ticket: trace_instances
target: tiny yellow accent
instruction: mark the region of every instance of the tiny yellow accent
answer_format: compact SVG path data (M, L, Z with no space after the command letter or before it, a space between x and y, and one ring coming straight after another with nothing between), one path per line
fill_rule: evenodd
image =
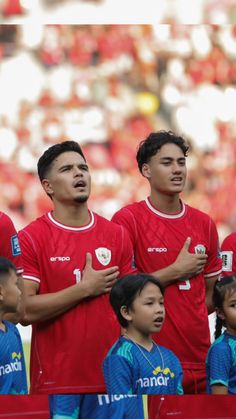
M22 356L20 352L19 353L13 352L12 355L12 359L18 358L16 359L20 360Z

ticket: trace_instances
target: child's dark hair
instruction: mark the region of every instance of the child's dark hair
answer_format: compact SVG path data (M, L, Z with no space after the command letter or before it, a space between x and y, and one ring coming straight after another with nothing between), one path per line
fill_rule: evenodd
M8 277L8 275L12 269L15 272L17 272L15 265L9 260L7 258L3 257L0 256L0 283L4 283Z
M75 141L65 141L60 143L59 143L52 146L47 149L39 159L37 164L38 174L40 181L42 181L47 175L55 158L59 156L61 154L65 152L73 151L79 153L83 158L86 161L85 157L79 144Z
M214 288L213 297L213 301L214 307L223 310L224 299L225 299L226 294L233 294L236 290L236 275L228 275L227 276L223 276L220 280L216 281ZM222 331L222 327L225 325L223 320L217 315L216 316L216 320L215 331L214 335L216 340L219 336L220 336Z
M186 157L189 149L189 147L186 143L183 137L177 135L171 131L166 131L162 130L160 131L151 133L147 138L140 143L137 151L136 158L140 172L142 173L142 167L144 163L148 163L153 156L156 155L160 148L164 145L168 143L174 144L178 146L182 150L185 157Z
M122 315L120 311L121 307L124 306L130 308L137 295L139 295L148 283L152 283L156 285L160 290L163 296L164 294L164 289L158 279L157 279L151 275L142 273L143 274L139 274L129 275L125 276L116 282L113 286L110 293L110 303L113 309L117 316L119 322L122 327L128 327L128 322Z

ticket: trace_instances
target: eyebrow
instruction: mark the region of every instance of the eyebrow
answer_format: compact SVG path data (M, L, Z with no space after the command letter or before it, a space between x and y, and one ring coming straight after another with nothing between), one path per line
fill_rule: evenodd
M165 156L167 157L161 157L160 160L163 161L171 161L176 160L174 159L176 158ZM186 161L186 159L183 155L183 157L180 157L176 159L178 161Z
M59 171L64 169L67 168L73 168L71 167L76 166L80 168L88 168L88 165L85 163L81 163L79 164L65 164L59 167L58 171L59 169Z

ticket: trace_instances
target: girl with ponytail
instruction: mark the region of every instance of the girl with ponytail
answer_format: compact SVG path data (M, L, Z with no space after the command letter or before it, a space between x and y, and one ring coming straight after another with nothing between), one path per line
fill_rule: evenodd
M215 340L209 349L206 362L207 374L207 391L211 394L236 394L236 275L230 275L228 276L224 276L215 284L213 296L213 302L215 307L216 313ZM224 327L223 333L221 332Z

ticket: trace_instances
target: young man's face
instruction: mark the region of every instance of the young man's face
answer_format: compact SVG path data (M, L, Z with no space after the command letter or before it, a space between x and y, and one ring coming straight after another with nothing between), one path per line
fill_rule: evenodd
M143 334L147 335L151 333L155 333L160 331L165 317L164 299L158 286L152 283L147 283L139 295L137 295L132 305L132 308L129 309L129 314L131 318L132 327L134 328Z
M52 199L64 203L81 203L86 202L90 194L91 180L89 170L87 164L79 153L72 151L61 153L53 162L51 169L48 174L46 179L42 181L43 186L46 192L51 195Z
M174 194L179 193L183 190L185 184L186 176L186 159L180 147L176 145L171 143L167 143L161 147L157 154L152 157L149 162L144 164L142 168L142 172L145 177L149 180L151 188L158 192L170 195Z
M14 270L10 270L10 273L5 275L9 275L9 278L4 281L1 285L1 289L2 303L4 310L5 313L13 313L17 311L19 307L21 300L21 292L19 288L18 279L18 277Z

